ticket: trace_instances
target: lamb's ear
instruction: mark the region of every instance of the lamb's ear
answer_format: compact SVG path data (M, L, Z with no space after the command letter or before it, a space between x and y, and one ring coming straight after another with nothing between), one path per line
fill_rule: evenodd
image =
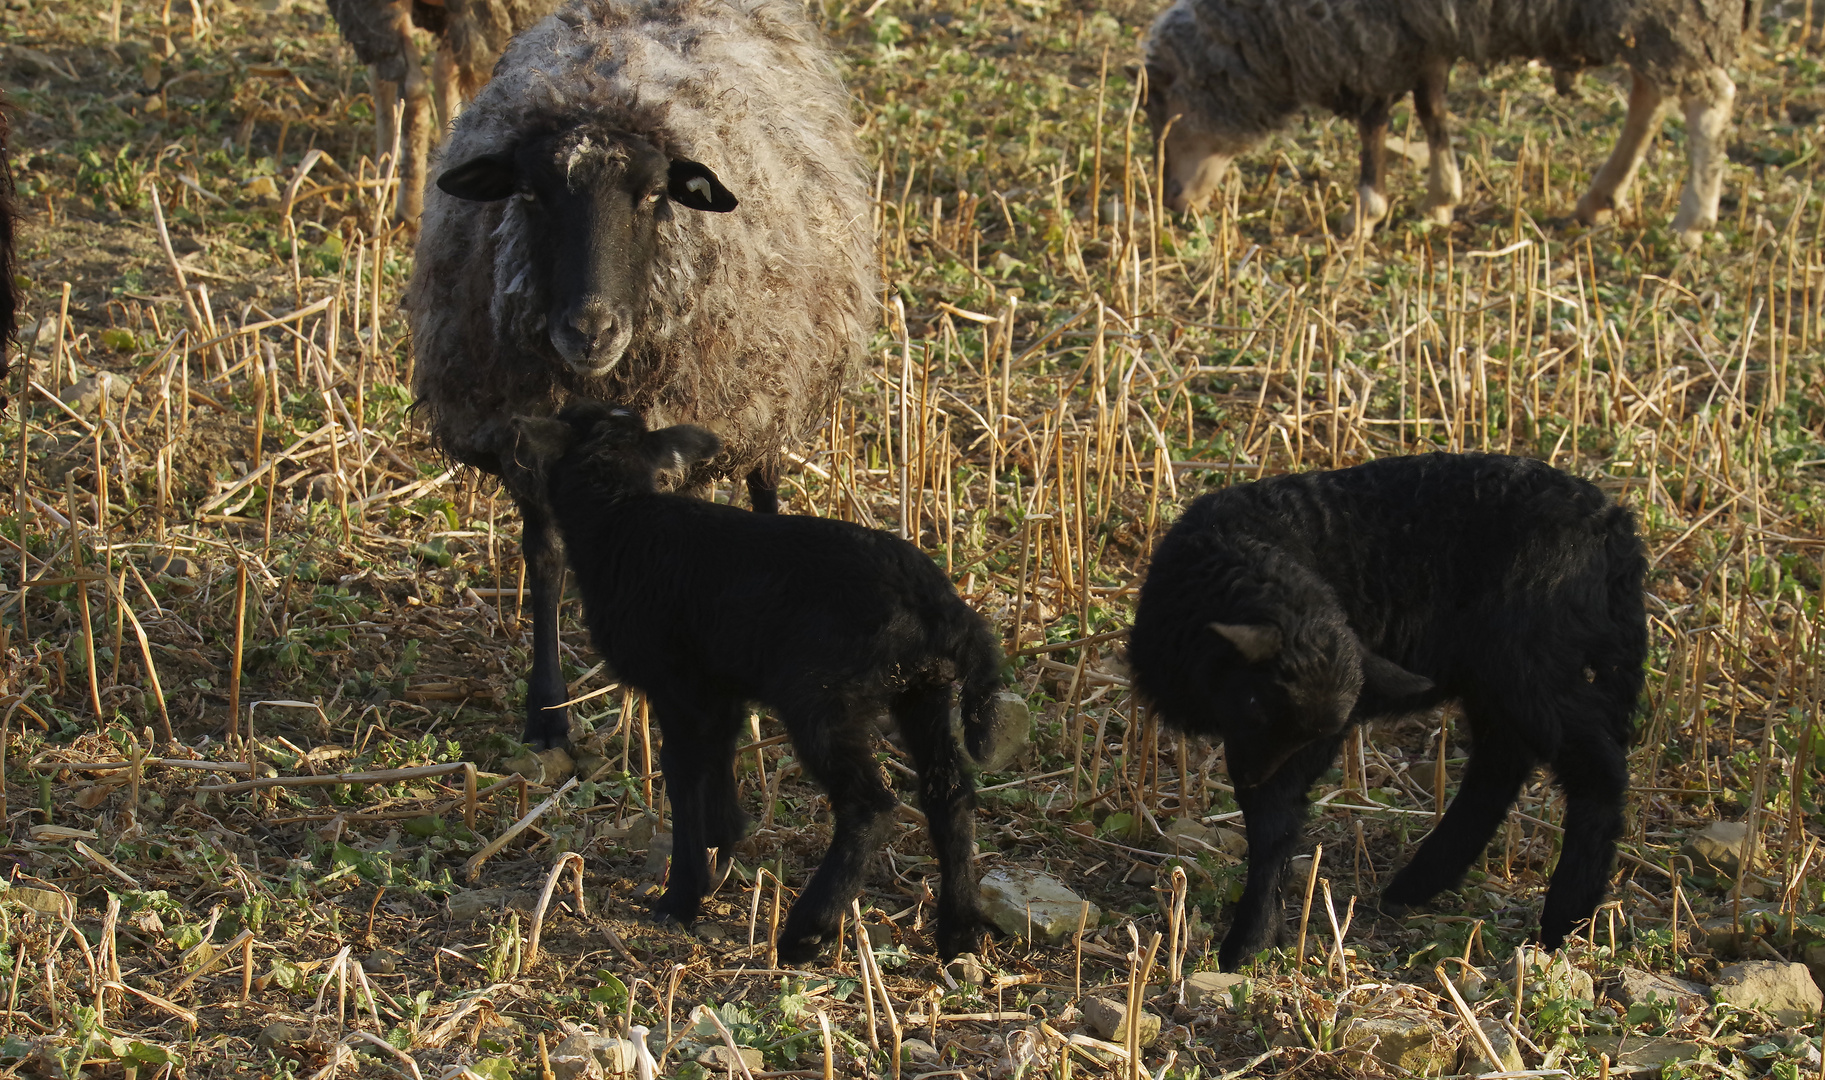
M1230 624L1211 622L1207 627L1226 639L1240 651L1246 661L1251 664L1261 663L1278 653L1283 644L1283 637L1279 628L1270 624Z
M454 197L471 201L490 202L505 199L514 194L518 186L518 175L512 152L498 152L477 157L457 165L441 173L436 182L441 190Z
M1414 673L1366 649L1362 651L1363 695L1387 703L1394 704L1429 693L1435 686L1433 680Z
M515 437L511 453L514 464L520 468L543 471L567 452L577 439L577 430L572 424L560 419L548 417L515 417L512 424Z
M691 160L679 158L672 160L669 167L667 193L671 201L688 208L708 212L725 213L736 209L740 203L707 166Z
M646 433L642 439L654 468L659 470L684 471L699 463L715 456L722 449L722 439L707 429L693 425L675 425Z

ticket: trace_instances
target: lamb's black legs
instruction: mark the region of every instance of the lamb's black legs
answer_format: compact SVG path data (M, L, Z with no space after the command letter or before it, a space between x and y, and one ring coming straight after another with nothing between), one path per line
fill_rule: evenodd
M1463 783L1438 827L1388 886L1383 898L1395 905L1416 905L1455 885L1489 842L1537 762L1536 754L1515 735L1521 731L1558 731L1561 737L1550 758L1555 779L1567 799L1562 847L1542 911L1539 940L1546 948L1557 948L1578 923L1590 917L1608 887L1616 838L1621 834L1628 778L1625 749L1618 734L1626 732L1633 701L1599 702L1580 678L1565 690L1532 706L1533 718L1496 714L1470 706L1473 746ZM1548 718L1539 715L1551 711L1561 714Z
M558 616L563 587L565 567L558 535L544 508L529 501L519 501L523 524L522 544L533 627L533 648L526 703L527 721L521 740L539 751L569 744L567 693L559 661L558 642Z
M1390 112L1394 102L1386 97L1368 101L1358 117L1361 150L1355 227L1356 235L1366 239L1389 211L1385 194L1386 146Z
M964 767L956 740L951 736L949 722L950 693L948 686L931 686L908 691L893 701L893 713L914 760L919 778L920 803L939 863L941 882L937 919L937 952L945 960L977 949L982 932L974 858L974 785L971 777Z
M1568 737L1554 761L1554 775L1567 799L1563 843L1541 915L1540 943L1555 950L1578 923L1591 916L1606 891L1613 864L1616 838L1622 833L1628 777L1625 748L1602 732L1591 731Z
M1307 807L1307 791L1336 758L1342 737L1338 737L1315 742L1294 753L1267 781L1255 787L1238 789L1237 801L1243 811L1249 846L1247 884L1219 953L1220 967L1231 972L1277 940L1282 920L1281 911L1282 877L1297 845Z
M687 925L697 917L712 876L706 849L716 847L723 856L742 838L745 822L737 804L733 767L740 722L740 702L712 699L692 701L654 699L652 705L665 733L660 758L673 820L673 853L670 877L657 909Z
M842 914L859 891L868 859L884 844L898 800L886 786L870 749L868 727L859 703L830 701L817 708L820 715L789 714L783 717L805 770L828 792L835 834L821 865L792 908L775 944L781 962L802 963L814 959L822 944L836 935Z
M1417 905L1457 883L1468 866L1480 854L1504 818L1536 760L1515 734L1516 722L1505 716L1472 724L1472 750L1462 784L1441 821L1407 865L1395 877L1383 894L1388 903L1405 906Z

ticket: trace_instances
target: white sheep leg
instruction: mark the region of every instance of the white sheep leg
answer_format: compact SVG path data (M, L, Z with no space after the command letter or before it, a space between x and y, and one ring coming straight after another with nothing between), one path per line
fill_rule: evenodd
M1428 168L1428 196L1423 210L1429 219L1438 224L1449 225L1453 219L1455 206L1461 202L1463 191L1461 177L1448 136L1442 142L1435 144L1429 141L1430 153Z
M1577 219L1589 226L1609 220L1613 215L1628 216L1628 192L1649 144L1658 128L1663 98L1659 88L1638 73L1633 73L1633 79L1624 126L1610 156L1593 178L1590 188L1579 200L1576 210Z
M1694 249L1702 243L1704 232L1715 225L1726 154L1724 138L1735 96L1735 85L1721 68L1713 68L1707 75L1708 87L1702 91L1685 95L1682 101L1686 115L1689 159L1688 180L1672 227L1684 246Z
M1372 235L1377 225L1388 216L1389 205L1385 195L1371 186L1365 184L1359 185L1354 217L1354 236L1367 240Z
M1428 194L1421 213L1435 224L1448 225L1453 221L1455 208L1462 200L1462 182L1452 147L1447 119L1447 91L1450 64L1445 61L1432 61L1422 71L1414 93L1415 108L1428 142Z

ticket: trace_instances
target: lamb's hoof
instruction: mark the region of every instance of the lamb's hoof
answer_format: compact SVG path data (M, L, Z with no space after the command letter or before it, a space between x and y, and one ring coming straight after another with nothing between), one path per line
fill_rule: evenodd
M1437 226L1450 226L1454 221L1454 204L1441 204L1423 209L1423 215L1428 221Z
M1576 220L1586 226L1592 227L1607 223L1615 216L1617 209L1616 205L1610 197L1587 193L1578 200L1575 211Z
M1706 230L1702 228L1687 228L1681 229L1676 226L1675 230L1680 246L1689 251L1695 251L1703 246L1706 235Z
M824 938L820 935L814 934L791 939L782 936L776 943L775 950L779 964L797 966L815 962L822 948Z

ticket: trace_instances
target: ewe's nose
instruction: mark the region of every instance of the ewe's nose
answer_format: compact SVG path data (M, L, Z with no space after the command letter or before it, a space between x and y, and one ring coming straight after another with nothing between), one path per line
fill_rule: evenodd
M569 328L589 349L613 339L617 326L616 312L604 305L585 305L575 310L568 319Z
M1165 201L1167 208L1176 213L1183 213L1187 209L1188 203L1185 193L1185 186L1182 180L1169 176L1165 179L1164 188Z

